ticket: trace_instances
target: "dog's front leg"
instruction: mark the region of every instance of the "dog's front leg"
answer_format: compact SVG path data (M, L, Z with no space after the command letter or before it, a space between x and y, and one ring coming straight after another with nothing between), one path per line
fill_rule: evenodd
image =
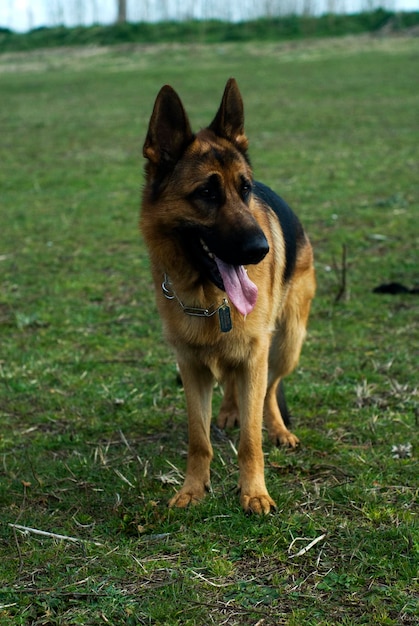
M210 464L213 454L210 438L210 432L212 401L212 394L214 379L210 370L199 363L179 360L178 362L185 393L188 413L188 426L189 440L187 466L186 474L183 486L169 502L169 506L183 508L199 502L210 488Z
M267 365L269 345L263 345L254 350L248 363L244 364L237 373L238 397L241 429L238 456L240 475L239 487L241 492L240 499L242 507L246 513L267 514L277 506L270 496L265 485L264 468L264 460L262 446L262 424L264 397L266 392L268 371Z

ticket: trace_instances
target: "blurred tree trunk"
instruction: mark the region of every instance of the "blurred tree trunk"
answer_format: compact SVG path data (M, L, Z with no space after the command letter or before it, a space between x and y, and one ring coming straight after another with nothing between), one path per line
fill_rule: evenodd
M117 0L117 7L118 11L117 16L117 23L125 23L127 20L127 4L126 0Z

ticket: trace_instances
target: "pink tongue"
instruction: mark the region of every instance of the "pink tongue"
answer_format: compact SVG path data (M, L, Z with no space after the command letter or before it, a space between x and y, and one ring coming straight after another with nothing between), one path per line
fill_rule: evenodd
M223 280L226 292L229 298L241 314L246 315L252 311L256 303L258 292L257 286L250 280L243 266L234 266L226 263L214 255L214 259L216 263Z

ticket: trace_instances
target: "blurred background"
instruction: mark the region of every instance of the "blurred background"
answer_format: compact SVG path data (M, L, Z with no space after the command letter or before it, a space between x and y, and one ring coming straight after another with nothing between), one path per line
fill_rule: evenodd
M8 29L19 32L23 32L45 26L49 27L60 26L89 26L93 24L109 25L118 22L148 22L214 19L237 22L263 17L275 17L289 15L320 15L326 13L349 13L370 12L380 8L390 11L417 11L419 7L419 0L0 0L0 29Z

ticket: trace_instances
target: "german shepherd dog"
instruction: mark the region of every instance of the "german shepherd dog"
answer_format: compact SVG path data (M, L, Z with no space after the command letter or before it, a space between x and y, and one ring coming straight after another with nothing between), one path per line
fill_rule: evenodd
M189 432L188 460L184 484L170 501L168 506L183 507L199 502L210 488L210 464L213 454L210 437L212 391L216 379L224 386L224 395L217 426L228 427L239 421L241 431L238 452L240 501L245 513L267 514L276 507L265 486L262 444L262 420L273 443L294 447L300 442L286 427L287 415L280 384L281 379L292 371L298 362L315 287L312 247L298 219L284 201L266 186L254 180L247 152L248 141L244 132L243 102L236 81L231 78L227 83L218 112L210 125L194 135L180 98L170 86L164 86L157 96L143 150L147 162L140 225L149 254L157 304L167 338L174 348L186 396Z

